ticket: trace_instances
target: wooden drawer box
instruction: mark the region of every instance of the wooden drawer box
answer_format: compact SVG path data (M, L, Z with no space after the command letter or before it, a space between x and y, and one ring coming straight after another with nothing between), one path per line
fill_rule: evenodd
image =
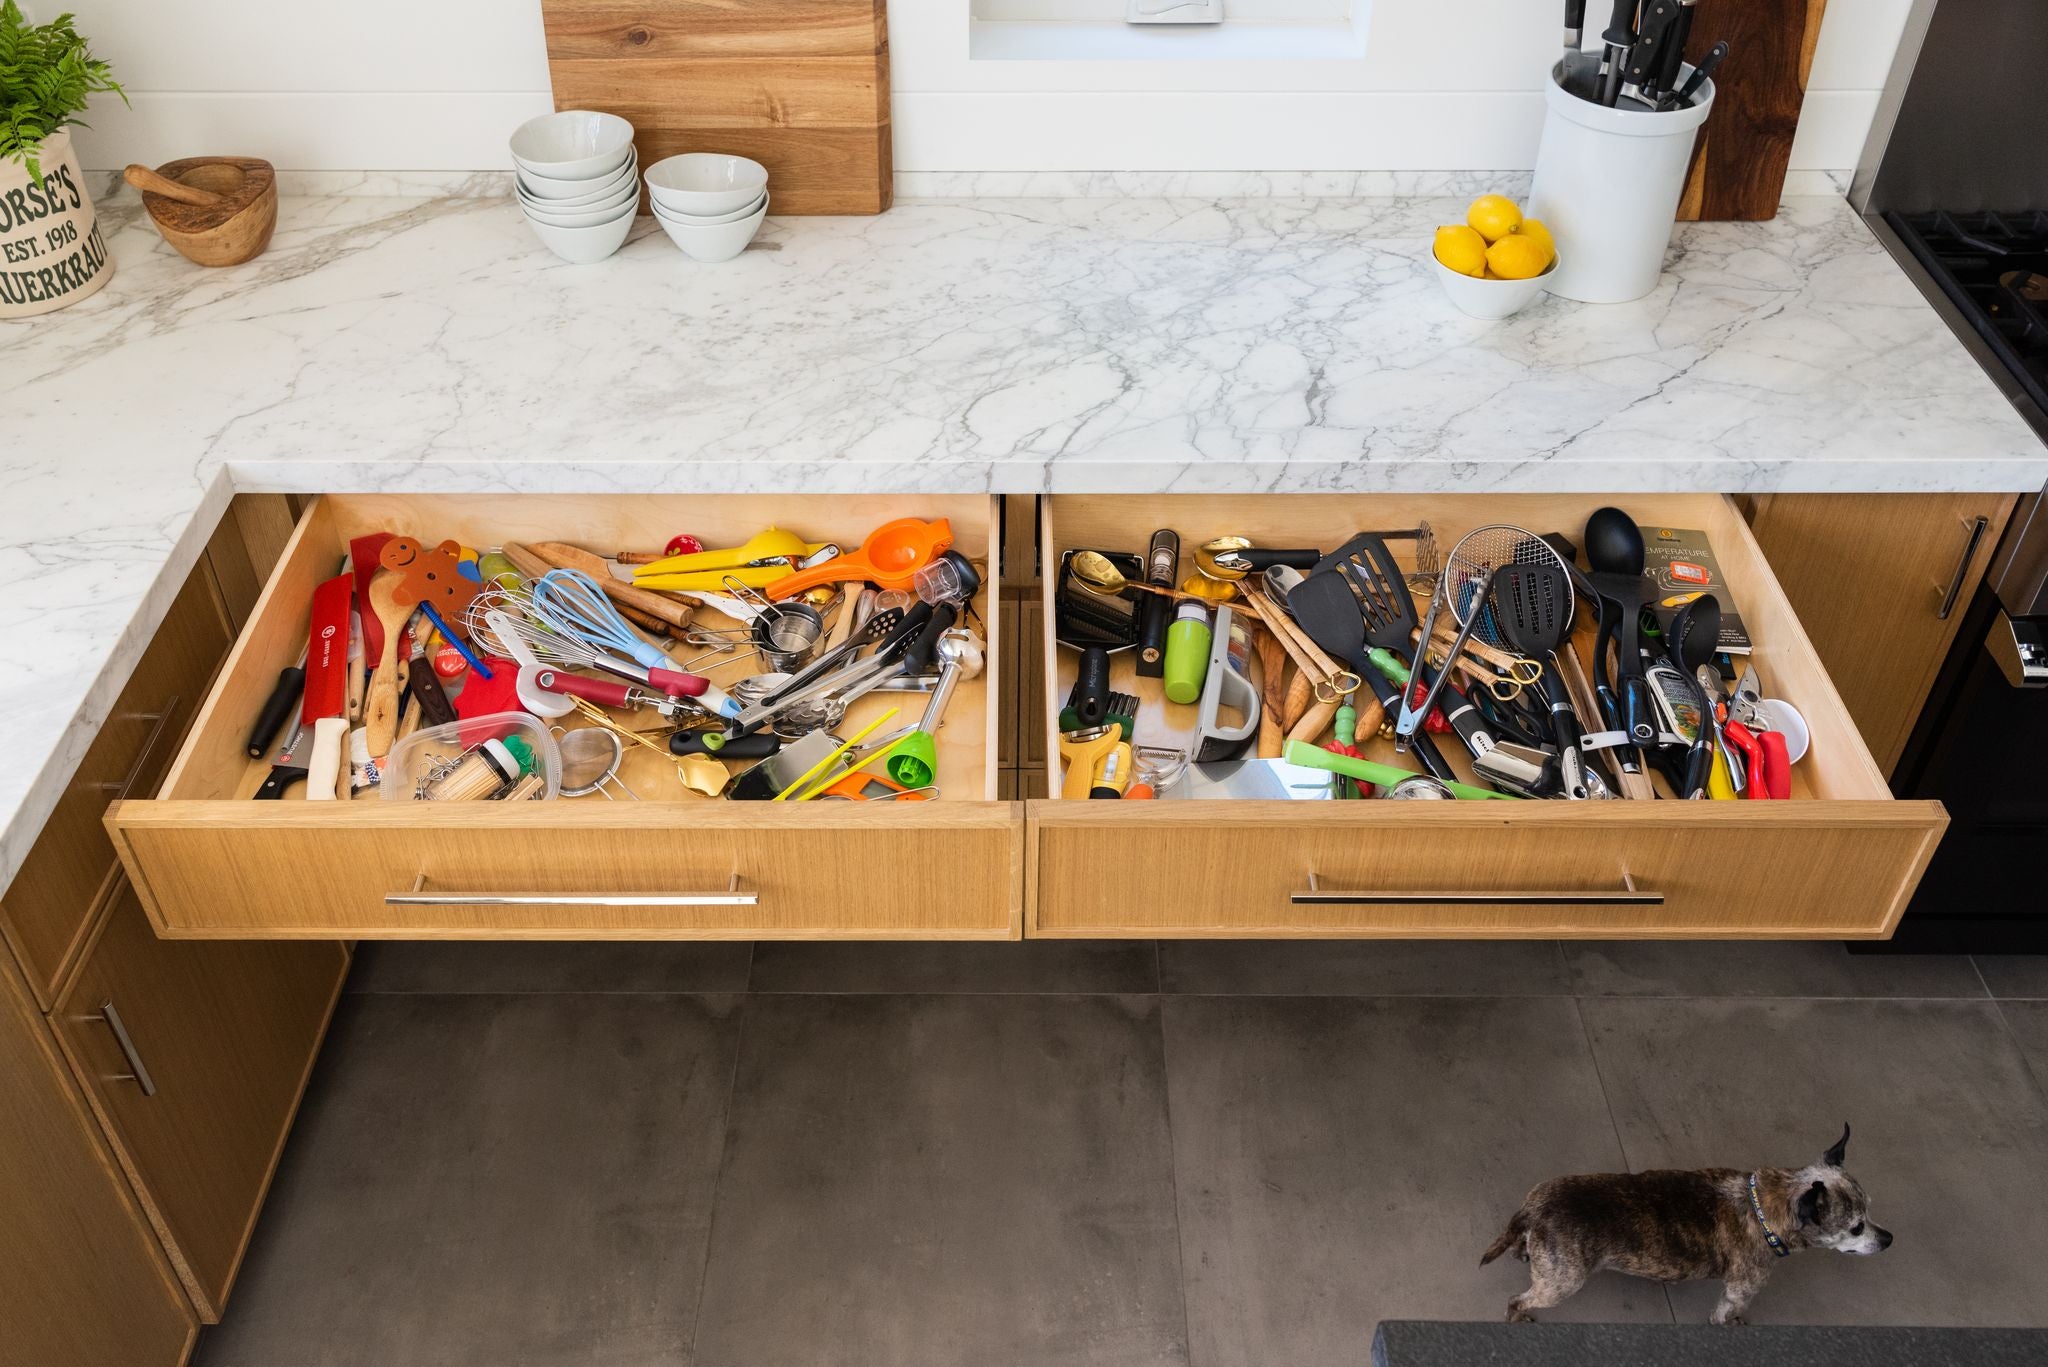
M1044 507L1047 711L1056 710L1071 688L1075 655L1054 645L1051 597L1059 554L1072 547L1142 551L1155 527L1178 529L1187 565L1194 545L1220 534L1243 534L1262 545L1335 547L1360 528L1431 525L1443 553L1471 526L1498 521L1577 537L1589 511L1610 501L1646 523L1707 530L1757 647L1753 659L1770 695L1793 701L1810 724L1813 749L1795 769L1793 802L1434 803L1209 801L1105 802L1034 800L1028 804L1030 891L1027 936L1882 938L1890 933L1947 822L1939 803L1895 801L1734 505L1720 496L1318 495L1259 496L1051 496ZM1056 717L1046 717L1051 792L1060 788ZM1116 687L1129 688L1129 656L1117 656ZM1167 707L1148 680L1142 710ZM1192 708L1169 708L1168 720L1191 726ZM1590 645L1591 623L1582 622L1581 655Z
M54 1030L204 1321L218 1321L345 973L347 957L340 943L169 943L157 940L126 882L120 882L108 914L51 1019Z
M1016 938L1021 929L1022 808L997 800L995 681L1001 676L994 503L988 496L331 496L310 504L156 801L121 802L107 820L155 929L165 937L460 938ZM638 802L591 798L520 804L396 804L374 798L341 804L248 801L265 770L241 749L248 720L303 640L313 586L336 573L350 538L378 530L489 547L507 540L563 540L596 549L659 547L685 529L712 545L736 545L771 524L853 548L882 521L906 515L950 518L959 551L989 566L976 606L989 647L984 675L958 686L939 737L939 800L923 803L740 803L701 798ZM841 735L897 705L900 724L916 720L922 695L873 693L853 707ZM642 794L675 782L662 755L634 750L623 776Z
M101 818L111 800L150 792L162 776L177 741L198 710L209 679L231 639L204 563L190 575L94 740L0 906L0 921L44 1010L53 1006L58 987L82 946L92 911L118 865Z

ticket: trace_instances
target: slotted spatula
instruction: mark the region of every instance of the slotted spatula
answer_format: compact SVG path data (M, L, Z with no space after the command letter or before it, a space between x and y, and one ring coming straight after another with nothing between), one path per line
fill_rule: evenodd
M1591 796L1581 743L1582 729L1563 683L1557 653L1569 638L1572 620L1573 590L1568 574L1557 565L1540 563L1506 565L1496 572L1491 590L1496 623L1514 650L1543 662L1542 684L1550 712L1551 731L1558 747L1564 792L1568 799L1583 800Z

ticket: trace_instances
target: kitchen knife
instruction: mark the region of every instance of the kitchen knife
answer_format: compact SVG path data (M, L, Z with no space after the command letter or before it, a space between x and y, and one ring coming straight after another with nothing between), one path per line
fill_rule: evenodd
M1662 95L1667 95L1678 86L1695 9L1700 0L1677 0L1679 8L1669 35L1664 44L1662 58L1656 65L1655 88Z
M1583 40L1584 16L1586 5L1584 0L1566 0L1565 7L1563 46L1566 52L1576 52L1580 50Z
M1636 41L1635 27L1636 0L1616 0L1609 26L1603 32L1604 56L1601 71L1599 102L1609 108L1617 104L1630 53Z
M270 770L253 797L258 800L280 800L293 785L307 778L307 768L292 763L305 734L304 722L295 721L278 752Z
M306 681L300 721L313 729L313 747L307 762L307 800L334 800L344 771L343 754L347 732L349 619L354 589L354 575L345 573L320 584L315 590L310 623ZM395 649L395 642L389 642L386 649Z
M1682 5L1676 0L1648 0L1642 11L1640 31L1628 55L1621 94L1654 107L1656 82L1663 65L1665 52L1675 30Z
M303 647L296 664L281 671L273 691L258 714L247 739L247 753L250 758L261 758L278 735L289 715L294 701L300 699L303 692L308 649Z
M1697 93L1727 56L1730 47L1725 39L1718 42L1705 54L1683 86L1675 94L1666 96L1663 106L1673 109L1689 107Z

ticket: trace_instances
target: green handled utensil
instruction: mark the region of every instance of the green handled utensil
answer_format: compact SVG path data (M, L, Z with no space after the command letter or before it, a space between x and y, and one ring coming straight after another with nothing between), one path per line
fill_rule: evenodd
M1383 787L1390 787L1410 778L1421 776L1417 772L1386 764L1336 754L1304 741L1289 740L1284 747L1283 758L1289 763L1336 773ZM1457 799L1520 800L1511 795L1457 782L1446 782L1445 786Z

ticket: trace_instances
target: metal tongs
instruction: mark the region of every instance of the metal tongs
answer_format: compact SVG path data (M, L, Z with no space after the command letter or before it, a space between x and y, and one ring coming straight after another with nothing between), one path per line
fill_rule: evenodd
M750 732L786 708L829 696L844 704L880 686L928 623L934 610L930 604L918 603L906 611L888 610L878 613L846 642L826 652L762 700L741 710L727 734L740 735ZM875 638L879 640L873 654L842 666L841 662Z

